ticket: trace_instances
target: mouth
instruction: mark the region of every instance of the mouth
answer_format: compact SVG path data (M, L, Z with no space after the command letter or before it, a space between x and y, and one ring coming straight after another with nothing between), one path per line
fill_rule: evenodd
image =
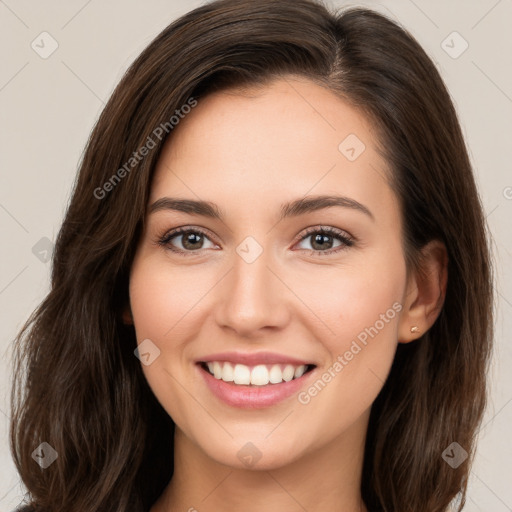
M220 354L207 360L197 361L196 366L206 386L215 398L227 406L243 409L262 409L271 407L290 399L314 379L316 365L283 356L259 354L243 355L238 354L231 357Z
M265 364L247 365L239 363L234 364L228 361L203 361L198 363L202 370L208 373L216 379L236 386L251 387L273 386L299 379L317 367L313 364L303 364L299 365L289 364Z

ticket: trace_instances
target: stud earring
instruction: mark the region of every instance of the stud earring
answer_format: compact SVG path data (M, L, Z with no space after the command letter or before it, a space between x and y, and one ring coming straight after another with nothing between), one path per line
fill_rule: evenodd
M410 328L410 332L412 333L416 333L419 332L419 328L417 326L413 326Z

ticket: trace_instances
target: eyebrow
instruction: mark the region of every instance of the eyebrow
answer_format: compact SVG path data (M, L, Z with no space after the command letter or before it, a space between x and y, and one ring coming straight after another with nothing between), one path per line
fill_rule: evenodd
M362 212L373 220L375 220L374 216L367 207L355 200L344 196L326 195L321 195L317 196L309 196L282 204L281 207L280 221L286 218L294 217L332 207L342 207L351 209ZM164 210L171 210L217 219L224 221L225 215L216 204L208 201L184 199L168 197L162 197L150 205L148 212L150 214Z

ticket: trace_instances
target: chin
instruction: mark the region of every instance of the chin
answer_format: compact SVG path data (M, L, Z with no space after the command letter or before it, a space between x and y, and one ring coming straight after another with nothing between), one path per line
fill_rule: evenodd
M288 442L282 442L281 437L274 440L265 439L266 434L260 430L259 435L252 436L248 435L234 438L227 444L220 444L204 446L199 445L199 447L208 458L218 463L238 470L242 469L255 470L272 470L277 469L292 463L298 458L300 452L297 447L297 441L288 436Z

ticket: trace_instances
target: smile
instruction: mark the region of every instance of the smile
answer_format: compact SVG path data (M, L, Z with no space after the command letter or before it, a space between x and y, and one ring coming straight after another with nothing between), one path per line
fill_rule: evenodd
M316 365L281 354L267 353L262 352L249 354L231 352L229 353L215 354L196 360L196 366L207 389L220 401L232 407L248 409L259 409L273 406L298 393L314 377Z
M259 364L252 366L241 364L233 364L229 362L215 361L211 361L206 363L202 363L204 369L206 370L217 379L226 382L231 382L236 385L245 386L265 386L269 384L279 384L300 378L303 374L311 370L313 365L274 364L272 365Z

